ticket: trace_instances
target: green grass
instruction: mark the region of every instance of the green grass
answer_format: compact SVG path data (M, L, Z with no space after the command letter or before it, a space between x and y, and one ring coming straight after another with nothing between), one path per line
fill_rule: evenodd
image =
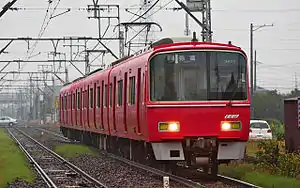
M219 172L224 175L227 176L238 179L266 188L283 188L281 187L293 188L300 187L300 181L293 178L284 177L272 175L257 169L251 164L232 164L228 166L224 165L220 165Z
M71 158L77 157L78 156L82 154L91 155L98 155L98 152L95 150L93 150L88 147L83 145L71 144L64 144L55 147L55 152L64 157Z
M7 183L9 183L13 181L18 178L22 180L24 180L30 183L34 183L35 174L30 168L27 161L25 156L22 151L20 151L16 144L14 142L7 134L3 129L0 129L0 188L2 188L6 187Z

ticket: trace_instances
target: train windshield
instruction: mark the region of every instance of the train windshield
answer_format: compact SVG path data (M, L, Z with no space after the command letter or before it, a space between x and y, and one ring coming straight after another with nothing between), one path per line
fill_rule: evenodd
M156 55L150 60L150 91L151 101L196 101L219 100L247 100L247 91L246 60L244 56L238 52L212 51L179 51L181 52L164 53Z

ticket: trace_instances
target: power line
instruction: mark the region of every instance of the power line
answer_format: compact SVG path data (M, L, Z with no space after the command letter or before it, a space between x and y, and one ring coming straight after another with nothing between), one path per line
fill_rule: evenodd
M38 38L41 38L46 30L52 18L52 17L54 14L61 0L58 0L51 14L50 14L48 22L47 22L45 27L43 28L46 19L51 5L52 1L48 1L48 7L46 11L46 16L45 14L44 20L39 33ZM31 55L33 54L36 47L38 43L38 40L37 40L32 47L33 48L30 53L26 58L27 60L30 59ZM27 64L28 63L24 63L22 67L21 67L19 71L22 71L25 67ZM30 48L29 47L28 51L29 53ZM18 79L18 75L16 79Z
M141 18L145 15L151 10L152 10L159 1L160 0L157 0L151 7L150 6L148 10L147 10L137 18L131 22L135 22Z

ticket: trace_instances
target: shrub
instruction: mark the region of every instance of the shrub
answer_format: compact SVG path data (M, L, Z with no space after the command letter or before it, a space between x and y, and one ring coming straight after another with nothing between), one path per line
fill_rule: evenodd
M279 121L275 119L266 119L266 120L270 125L272 131L272 135L278 140L284 140L284 124L283 124Z
M282 144L276 140L268 140L266 141L262 141L258 143L258 147L261 149L256 153L256 156L259 162L257 165L273 174L278 174L276 175L295 177L300 174L300 155L291 153L286 153Z

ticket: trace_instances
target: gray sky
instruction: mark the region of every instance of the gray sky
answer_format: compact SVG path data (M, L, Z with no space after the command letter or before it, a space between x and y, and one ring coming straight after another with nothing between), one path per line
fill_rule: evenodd
M264 1L258 0L247 1L235 0L212 0L212 18L213 40L219 42L226 42L231 41L236 45L240 46L245 50L249 58L249 28L251 21L255 24L270 24L274 23L274 27L264 28L254 32L254 47L257 51L258 61L262 62L258 68L258 85L271 89L278 89L282 92L286 92L295 87L295 72L300 79L300 60L297 58L300 51L300 7L300 0L289 0L288 2L283 0ZM61 0L58 8L72 8L71 12L55 18L50 21L48 26L42 37L84 36L90 36L97 37L98 33L96 20L86 18L93 15L87 13L87 11L78 11L78 7L87 8L87 3L92 4L92 0ZM45 8L40 10L30 10L8 11L0 20L0 37L11 37L26 36L37 37L43 22L48 4L48 0L18 0L14 7L37 8ZM162 10L153 15L154 21L159 23L163 28L163 32L159 33L155 33L156 38L160 38L168 36L174 36L179 37L183 36L184 26L184 11L175 12L170 10ZM0 60L19 59L24 59L26 56L27 44L23 42L14 42L7 50L9 54L1 55ZM121 8L121 21L127 21L133 16L125 12L124 7L136 6L140 0L120 1L122 0L100 0L100 3L120 4ZM41 52L43 53L31 60L47 59L47 52L54 50L53 49L50 42L39 42L36 47L33 55ZM37 63L26 63L22 70L25 71L37 70ZM69 66L69 76L71 80L81 75L72 67ZM201 28L190 19L191 27L191 31L196 31L200 34ZM117 42L110 42L108 45L118 54ZM5 70L16 70L18 65L12 64ZM9 0L0 0L0 7L4 6ZM171 0L161 0L160 6L163 6ZM84 63L76 63L81 70L84 70ZM59 48L59 51L69 53L68 48ZM166 7L178 7L175 1ZM115 34L110 30L107 36L109 37ZM65 10L57 9L54 15ZM54 0L52 7L59 1ZM6 43L0 42L1 48ZM89 49L93 47L93 43L90 43ZM202 18L198 12L197 17ZM97 60L94 64L101 63ZM108 61L113 58L107 58Z

